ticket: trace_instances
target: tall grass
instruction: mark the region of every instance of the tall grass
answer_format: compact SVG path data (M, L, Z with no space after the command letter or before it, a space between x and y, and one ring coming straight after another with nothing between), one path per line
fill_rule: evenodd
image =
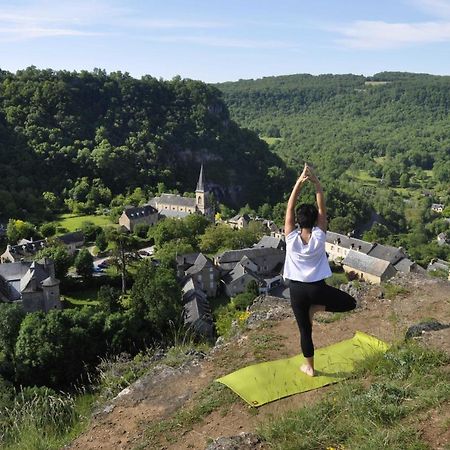
M20 392L8 406L4 406L0 414L0 448L11 450L41 450L58 449L72 436L74 429L81 430L86 411L90 410L91 400L90 395L77 397L67 394L58 394L47 388L26 388Z

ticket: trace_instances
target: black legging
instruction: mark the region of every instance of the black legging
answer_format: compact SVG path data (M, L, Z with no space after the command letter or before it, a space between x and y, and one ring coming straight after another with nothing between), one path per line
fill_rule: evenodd
M314 304L325 305L325 310L332 312L343 312L353 310L356 306L356 302L354 298L347 293L331 286L327 285L324 280L310 283L290 280L289 283L291 304L300 332L300 344L304 357L310 357L314 356L314 348L312 340L312 325L310 321L309 312L310 306Z

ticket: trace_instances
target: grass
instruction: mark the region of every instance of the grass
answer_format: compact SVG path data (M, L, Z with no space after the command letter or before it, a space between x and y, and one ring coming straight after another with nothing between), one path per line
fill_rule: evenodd
M37 393L24 399L19 393L13 405L0 413L0 445L3 450L54 450L59 449L70 442L77 436L86 429L96 397L91 394L84 393L73 397L69 395Z
M64 299L73 305L79 306L86 305L98 305L97 297L98 289L97 287L92 287L81 290L72 292L70 295L64 294Z
M446 402L450 397L450 386L446 379L444 366L450 364L450 357L441 352L426 350L413 341L393 347L384 354L378 354L370 357L358 364L353 378L336 385L316 404L293 411L260 427L259 433L267 442L270 448L287 450L336 449L377 450L381 448L388 448L392 450L415 449L432 449L429 445L421 440L420 432L416 428L416 415Z
M272 350L277 351L281 354L284 347L283 340L282 336L271 333L263 334L259 333L251 335L250 340L253 349L254 357L256 361L267 361L271 356L267 353Z
M405 295L409 293L410 291L406 288L402 286L392 283L386 283L382 285L383 291L385 298L390 299L394 299L398 296L401 295Z
M272 145L283 140L283 138L270 137L264 136L259 136L260 139L264 141L269 145Z
M113 224L108 216L102 215L77 215L69 213L61 214L56 222L56 226L65 228L70 232L75 231L81 229L83 222L89 221L99 226L104 226Z

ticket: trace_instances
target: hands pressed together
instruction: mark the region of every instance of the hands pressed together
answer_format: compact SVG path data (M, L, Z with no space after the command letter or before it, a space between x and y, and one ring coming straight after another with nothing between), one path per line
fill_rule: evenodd
M310 166L305 162L305 164L303 170L298 179L298 181L302 184L309 180L310 181L316 186L320 185L319 179L317 177Z

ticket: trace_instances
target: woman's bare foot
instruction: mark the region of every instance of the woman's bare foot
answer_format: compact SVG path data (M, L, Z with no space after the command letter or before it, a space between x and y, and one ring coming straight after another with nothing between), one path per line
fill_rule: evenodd
M313 377L314 375L314 370L311 366L307 364L303 364L300 368L300 372L301 371L307 375Z

